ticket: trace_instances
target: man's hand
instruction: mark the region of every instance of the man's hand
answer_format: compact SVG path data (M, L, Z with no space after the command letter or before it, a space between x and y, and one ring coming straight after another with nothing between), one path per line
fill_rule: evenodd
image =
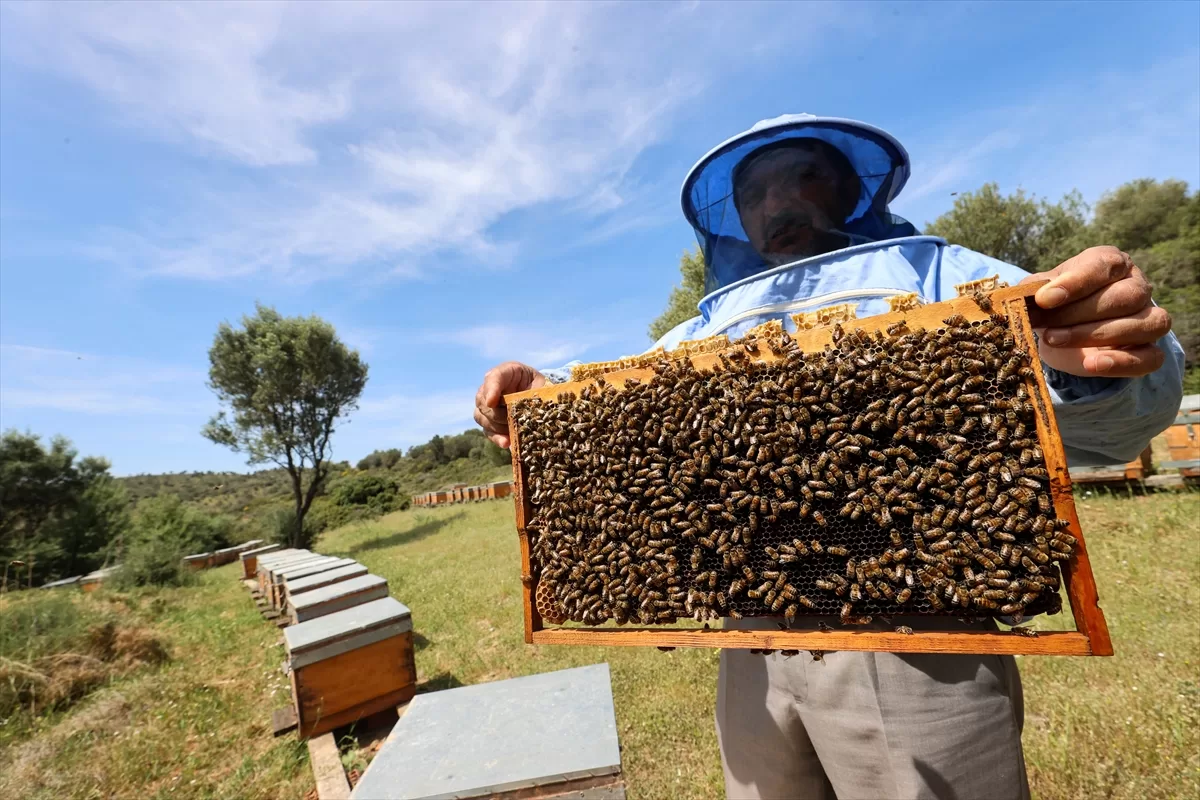
M1021 282L1051 278L1050 282L1037 291L1031 321L1039 336L1041 358L1045 364L1062 372L1085 377L1138 377L1155 371L1164 363L1165 353L1154 343L1171 329L1171 318L1167 311L1151 304L1152 288L1144 274L1125 253L1113 246L1089 248L1050 271L1029 276Z
M547 384L545 376L530 366L516 362L506 362L491 369L485 374L483 382L476 395L475 421L481 426L489 439L502 448L508 448L510 444L506 409L502 400L505 394L541 387Z

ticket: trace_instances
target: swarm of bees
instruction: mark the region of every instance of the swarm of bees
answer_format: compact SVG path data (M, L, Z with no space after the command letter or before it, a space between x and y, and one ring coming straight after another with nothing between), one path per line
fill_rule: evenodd
M937 330L909 329L901 322L874 333L834 327L833 342L820 352L804 353L787 334L743 340L738 351L722 353L715 369L700 371L686 358L656 364L653 377L618 389L600 380L575 395L519 401L511 407L532 515L527 524L537 588L556 603L556 617L586 624L666 624L682 619L781 615L789 626L799 615L833 615L844 624L865 624L876 614L931 614L1017 617L1059 609L1059 562L1069 559L1076 541L1056 517L1028 390L1033 367L1029 354L1017 347L1005 318L981 296L989 318L973 323L956 314ZM753 359L765 347L778 358L768 362Z

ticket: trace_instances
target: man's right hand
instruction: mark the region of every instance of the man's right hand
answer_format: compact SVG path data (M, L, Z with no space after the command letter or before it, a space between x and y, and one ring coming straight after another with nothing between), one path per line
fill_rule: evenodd
M475 420L483 429L488 438L502 448L508 448L510 444L507 411L502 398L506 394L545 386L548 382L545 376L532 367L518 362L506 362L495 367L487 372L476 396Z

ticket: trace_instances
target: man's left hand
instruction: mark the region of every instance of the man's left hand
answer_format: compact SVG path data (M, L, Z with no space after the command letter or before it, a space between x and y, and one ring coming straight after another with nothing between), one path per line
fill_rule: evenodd
M1138 377L1155 371L1164 363L1165 353L1154 343L1171 329L1170 313L1151 303L1152 288L1144 274L1123 251L1111 246L1089 248L1050 271L1029 276L1021 282L1051 278L1050 282L1037 291L1031 321L1039 335L1040 355L1045 364L1062 372L1085 377Z

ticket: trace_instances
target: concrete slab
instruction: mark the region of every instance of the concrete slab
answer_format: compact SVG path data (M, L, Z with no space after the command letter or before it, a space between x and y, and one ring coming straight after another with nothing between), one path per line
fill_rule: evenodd
M40 588L44 589L57 588L75 585L82 579L82 575L75 576L58 580L44 584Z
M331 561L322 563L315 563L311 565L280 573L286 586L290 586L294 581L324 572L338 569L358 564L354 559L346 558L335 558Z
M283 548L262 556L258 559L260 563L265 564L273 562L296 557L302 555L311 555L311 551L301 549L287 548Z
M308 553L274 561L262 562L261 559L257 565L257 570L269 578L276 572L284 569L309 563L310 562L323 559L329 557L318 554Z
M289 604L289 613L293 622L304 622L368 602L387 597L388 588L386 579L379 576L368 574L298 595L292 598Z
M535 787L619 775L621 767L608 664L602 664L417 695L350 795L363 800L424 800L484 797L506 792L528 791L532 797ZM604 796L624 796L619 785Z
M265 568L282 567L283 565L300 563L306 560L325 557L321 554L308 551L297 551L282 556L276 557L278 553L271 553L261 557L258 560L260 567Z
M270 544L253 548L240 553L240 557L243 561L249 558L259 558L269 553L274 553L283 549L280 544Z
M323 556L296 564L287 564L270 570L274 581L278 584L293 575L299 574L312 569L334 564L345 566L341 563L346 559L329 556Z
M279 557L290 553L303 552L308 552L307 550L282 546L274 552L273 557Z
M289 627L284 632L289 667L293 670L382 640L412 630L411 613L407 606L390 597L380 599Z
M310 591L364 575L368 573L367 567L355 561L346 566L321 572L305 577L289 578L285 585L285 590L288 598Z

